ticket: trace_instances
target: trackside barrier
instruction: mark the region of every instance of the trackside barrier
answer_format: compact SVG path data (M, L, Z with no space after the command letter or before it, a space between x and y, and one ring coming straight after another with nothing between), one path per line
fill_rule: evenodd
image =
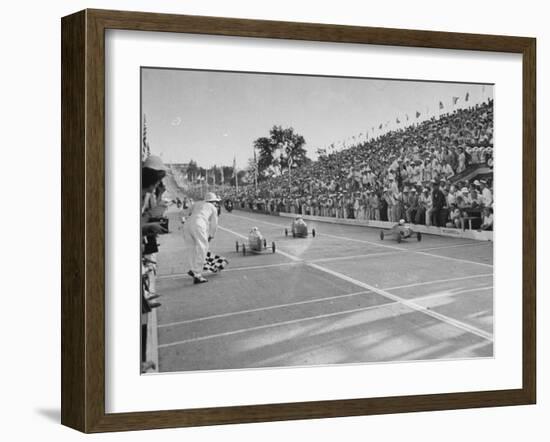
M493 241L493 231L464 230L452 228L418 225L413 225L413 231L421 233L442 236L477 240L482 241ZM313 221L335 224L361 226L388 229L395 225L395 222L368 220L348 219L341 218L329 217L306 215L302 215L303 219ZM289 213L279 212L279 216L289 218L294 218L298 215Z

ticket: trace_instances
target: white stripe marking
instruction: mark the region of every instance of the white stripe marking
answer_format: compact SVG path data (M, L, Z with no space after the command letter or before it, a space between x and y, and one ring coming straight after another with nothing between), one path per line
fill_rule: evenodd
M408 251L408 249L402 247L392 246L380 243L377 243L370 241L358 239L345 237L326 233L323 232L322 236L325 236L337 239L349 241L354 242L363 243L373 245L377 247L387 248L402 251Z
M478 265L493 268L492 264L483 263L459 258L455 258L442 255L438 255L430 253L418 251L414 252L415 253L432 257L440 259L445 259L459 262Z
M379 252L381 253L376 253L357 255L346 256L330 258L324 258L306 261L312 263L327 262L343 260L355 259L360 258L366 258L392 255L400 253L398 252Z
M220 272L211 274L214 275L223 273L240 271L247 270L256 270L269 268L273 268L287 266L292 266L301 264L302 262L292 261L294 262L288 262L273 264L253 266L239 267L231 268L227 268ZM161 275L157 277L157 280L174 279L185 278L191 278L187 273L175 273L171 274Z
M471 279L483 277L493 276L493 273L486 273L488 274L471 275L469 276L453 278L437 280L430 281L405 285L384 288L384 290L395 290L404 288L415 287L424 285L428 285L432 284L449 282L456 281Z
M489 241L476 241L478 242L474 242L459 244L450 245L433 247L422 249L417 250L420 252L422 252L451 248L470 246L490 245L492 243Z
M418 305L411 301L392 294L386 291L362 282L340 273L320 266L316 264L308 264L308 265L321 271L323 271L339 278L355 284L360 287L367 289L400 303L412 309L426 314L434 318L463 330L477 335L492 342L493 340L492 334L486 332L475 327L433 311L424 306Z
M194 338L172 342L164 344L160 344L158 348L163 348L191 343L216 338L223 337L271 328L295 324L301 322L321 319L371 310L396 305L396 302L388 302L388 303L361 308L343 311L304 318L263 325L244 329L240 329L232 331Z
M328 297L290 303L276 305L258 308L226 313L186 320L163 324L157 327L162 328L190 324L203 321L222 318L244 314L246 314L276 309L321 302L338 299L341 299L371 293L368 291L361 291L348 294L345 294Z
M492 290L494 286L490 285L492 286L487 286L469 289L466 289L453 292L443 291L445 292L436 293L415 298L414 299L415 302L425 300L437 298L441 297L452 296L460 294L471 293L479 291Z

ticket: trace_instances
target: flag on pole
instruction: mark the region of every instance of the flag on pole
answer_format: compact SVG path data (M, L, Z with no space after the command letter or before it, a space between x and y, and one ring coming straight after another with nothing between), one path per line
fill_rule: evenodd
M467 92L465 96L465 100L466 102L469 101L469 92Z
M396 118L396 123L399 124L400 124L400 122L399 118Z
M442 101L440 101L439 104L439 109L443 109L444 107L444 105Z
M459 100L459 97L453 96L452 101L453 99L453 105L456 105Z
M258 167L257 162L256 151L257 150L253 149L254 161L254 180L255 188L257 188L257 183ZM289 159L289 163L291 159L291 157L290 156Z
M416 111L416 118L418 119L420 116L422 114L418 111Z
M382 122L379 126L379 129L382 129L383 125Z
M232 178L236 179L235 180L235 184L236 192L238 192L238 175L236 162L236 158L234 155L233 164L233 171Z

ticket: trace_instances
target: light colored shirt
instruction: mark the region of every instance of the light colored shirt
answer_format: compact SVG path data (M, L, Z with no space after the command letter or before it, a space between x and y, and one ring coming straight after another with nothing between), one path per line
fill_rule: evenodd
M194 204L191 210L191 214L186 221L185 225L198 227L207 231L209 237L214 237L217 229L218 221L218 212L216 207L211 203L205 201L201 201Z
M483 204L485 207L489 207L492 205L493 199L492 193L490 189L486 187L482 190L481 195L481 200Z

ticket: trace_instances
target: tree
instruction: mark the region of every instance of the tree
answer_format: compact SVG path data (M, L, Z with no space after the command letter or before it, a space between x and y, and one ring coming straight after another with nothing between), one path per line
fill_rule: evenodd
M187 176L189 181L194 182L198 176L199 169L197 163L193 160L191 159L188 166L187 171Z
M273 126L270 131L269 137L260 137L254 141L254 148L258 153L258 179L263 179L275 175L281 175L285 169L301 167L310 161L307 157L307 153L304 147L306 143L303 136L294 132L293 127L285 128L281 126Z

